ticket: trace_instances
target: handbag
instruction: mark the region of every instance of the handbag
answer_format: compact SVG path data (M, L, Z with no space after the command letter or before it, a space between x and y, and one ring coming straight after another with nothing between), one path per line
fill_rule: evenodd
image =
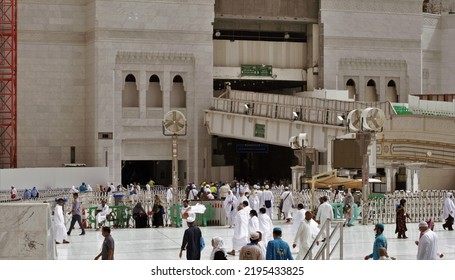
M203 237L201 235L200 240L200 251L202 251L205 247L205 242Z
M266 200L264 201L265 203L265 207L267 208L271 208L272 207L271 200Z

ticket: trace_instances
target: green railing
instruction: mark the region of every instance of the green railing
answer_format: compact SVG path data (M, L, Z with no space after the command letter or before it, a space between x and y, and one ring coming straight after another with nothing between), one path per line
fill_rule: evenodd
M208 203L202 203L206 206L206 210L203 214L197 213L196 215L196 219L197 225L203 226L207 226L209 221L213 220L213 211L214 213L212 206ZM172 205L169 209L169 216L172 223L176 225L176 227L181 227L182 225L182 220L181 213L182 205Z
M395 111L397 115L409 115L413 114L413 112L409 110L406 106L400 105L393 105L394 111Z
M110 214L106 218L107 224L116 228L128 228L131 217L131 207L127 206L109 206L110 210ZM94 229L98 227L96 223L96 210L99 206L96 206L88 208L87 213L87 219Z

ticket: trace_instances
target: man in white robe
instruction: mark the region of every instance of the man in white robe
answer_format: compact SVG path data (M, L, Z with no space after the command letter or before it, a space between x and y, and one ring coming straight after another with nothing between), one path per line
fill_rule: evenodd
M228 183L227 182L219 188L219 195L220 199L224 199L223 200L228 196L230 189L230 187Z
M259 198L257 194L257 190L253 190L253 192L254 193L250 194L249 199L248 197L250 207L257 212L259 212L260 207L260 205L261 207Z
M333 209L331 205L328 201L328 197L323 195L320 199L321 204L319 205L316 217L316 221L319 225L319 228L321 228L327 219L333 220L334 216L333 213Z
M266 208L262 207L258 215L259 225L259 230L261 231L262 235L262 241L267 245L268 241L273 240L273 223L272 221L266 212Z
M316 225L312 225L312 213L309 211L305 212L305 216L304 220L300 223L299 227L294 237L293 248L296 248L297 244L299 246L299 250L296 259L301 260L306 256L310 248L312 243L316 236L319 231ZM308 258L311 259L313 254L310 252ZM316 243L319 245L319 242Z
M284 190L285 191L281 194L282 206L281 212L283 213L287 223L290 223L292 218L291 213L291 212L293 208L294 202L292 194L288 187L285 187Z
M438 255L438 251L437 236L431 229L429 229L428 225L425 221L419 222L419 231L423 234L418 241L418 245L417 260L436 260Z
M273 208L274 196L268 185L266 185L265 188L265 190L262 195L262 202L261 204L266 208L266 212L268 216L269 214L270 219L273 219Z
M96 221L98 228L96 229L100 229L104 224L107 218L107 214L108 216L110 213L110 209L108 205L106 204L106 200L103 199L101 202L101 205L99 205L96 211Z
M240 204L237 209L237 211L234 222L235 223L235 227L233 236L232 240L233 246L233 250L227 253L227 254L235 256L235 250L239 250L244 246L249 243L249 236L248 227L249 213L246 212L242 204Z
M182 224L183 231L189 228L187 221L187 220L190 216L193 220L193 222L196 218L196 214L190 211L191 210L191 206L189 205L189 201L185 199L183 202L183 206L181 210Z
M257 212L254 210L250 210L249 215L248 228L249 234L259 231L260 231L258 216Z
M236 212L237 199L233 193L229 189L228 194L223 203L223 205L225 212L227 220L227 224L230 228L231 227L234 225L234 219Z
M293 223L291 229L291 235L294 236L296 234L301 222L305 219L305 213L306 211L302 203L299 203L297 206L297 210L294 216Z
M243 204L244 201L247 201L248 203L248 199L245 195L245 192L243 187L240 187L239 190L239 197L238 195L237 200L236 204L237 203L235 207L236 207L241 204Z
M60 240L61 241L65 244L70 242L66 240L68 236L67 235L67 231L65 225L64 217L63 212L63 208L64 200L61 198L59 198L54 210L54 228L56 244L60 244Z
M198 192L194 186L193 186L189 192L188 197L189 200L196 200L200 199L198 197Z

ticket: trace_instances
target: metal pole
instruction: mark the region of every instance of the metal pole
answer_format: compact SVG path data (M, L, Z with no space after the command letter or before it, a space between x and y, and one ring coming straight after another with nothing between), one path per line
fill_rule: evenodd
M178 148L177 137L178 136L174 135L172 137L172 185L174 189L174 191L178 189Z
M368 210L369 182L369 161L368 152L367 152L371 137L371 134L367 132L360 132L362 133L357 133L358 139L356 140L360 141L360 146L362 158L362 202L363 206L362 211L362 224L365 225L367 224L368 220L367 214Z

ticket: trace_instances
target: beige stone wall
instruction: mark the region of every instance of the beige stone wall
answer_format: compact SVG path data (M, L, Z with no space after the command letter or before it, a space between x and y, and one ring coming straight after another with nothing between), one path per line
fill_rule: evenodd
M133 138L150 146L155 141L171 140L162 135L161 122L165 112L169 110L169 103L163 102L163 108L151 111L145 108L145 98L139 109L137 119L124 118L121 106L121 81L123 72L136 71L140 96L145 97L148 83L148 75L154 73L162 75L163 89L169 90L172 77L178 74L183 77L186 95L186 112L188 121L188 135L186 136L183 159L189 161L187 169L188 177L196 181L207 177L210 160L208 156L209 139L202 121L202 109L208 108L212 91L213 50L211 36L214 17L214 0L179 1L75 0L45 0L41 1L23 0L18 5L18 70L18 167L60 166L70 161L70 146L76 146L76 161L85 163L89 166L102 166L109 165L109 181L120 182L122 151L122 142ZM117 56L120 52L153 53L164 59L143 63L136 61L125 63L116 63ZM98 140L98 132L113 132L113 140ZM191 57L191 61L179 60L182 54Z
M412 0L388 0L382 1L366 0L321 0L321 21L323 29L323 70L324 88L332 88L345 89L345 82L350 78L359 80L356 86L359 92L359 100L363 100L366 84L369 79L375 79L381 100L385 100L385 89L389 78L396 78L403 87L399 88L400 102L406 102L408 93L420 92L421 64L422 1ZM339 64L341 59L350 60L363 60L366 66L371 62L371 71L357 73L358 68L338 70ZM393 61L404 61L406 65L406 74L401 74L396 67L393 67ZM376 70L377 62L391 65L390 69L381 68Z
M213 66L212 27L211 23L214 19L213 0L204 0L187 2L177 1L155 1L137 2L131 6L129 1L118 1L96 1L96 24L94 29L95 75L97 79L93 92L87 94L95 96L94 104L95 116L93 136L102 131L113 132L114 140L95 140L94 157L94 165L103 165L107 151L111 176L115 182L119 182L121 174L121 160L145 159L144 155L150 155L149 160L158 160L153 156L159 149L160 157L171 159L170 138L162 135L162 120L166 112L170 110L170 96L172 88L172 80L176 74L181 76L186 94L186 107L184 111L188 124L187 135L180 138L179 142L182 156L178 160L187 160L187 179L197 181L207 178L209 159L200 149L208 149L209 139L202 121L202 110L208 107L212 93L212 72ZM121 106L121 95L125 77L129 72L135 75L139 93L139 108L137 114L127 116ZM163 105L161 116L158 109L149 115L145 100L150 76L154 74L159 77L163 93ZM123 148L131 140L146 149L134 157ZM169 149L162 149L162 142L169 142Z
M17 85L18 137L18 167L59 166L70 161L70 146L76 146L76 162L86 162L85 130L86 110L85 92L86 88L85 77L85 64L86 60L85 45L85 1L33 1L26 0L18 2L18 80Z
M419 183L420 189L429 190L455 190L455 169L453 168L438 169L428 168L424 168L419 170L420 174Z

